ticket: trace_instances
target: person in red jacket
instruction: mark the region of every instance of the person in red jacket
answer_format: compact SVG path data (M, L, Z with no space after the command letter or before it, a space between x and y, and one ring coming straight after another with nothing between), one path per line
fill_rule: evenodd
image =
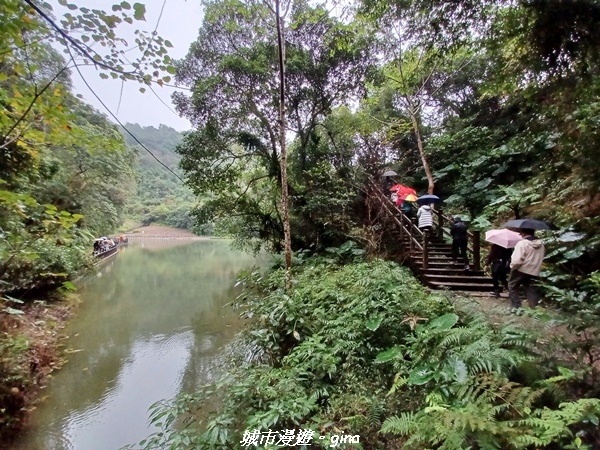
M545 253L545 249L541 240L536 237L533 229L521 229L517 231L524 238L516 244L511 259L511 270L508 283L509 296L514 312L521 307L521 300L519 294L519 289L522 284L525 288L527 298L530 308L536 308L539 299L539 295L537 291L536 285Z

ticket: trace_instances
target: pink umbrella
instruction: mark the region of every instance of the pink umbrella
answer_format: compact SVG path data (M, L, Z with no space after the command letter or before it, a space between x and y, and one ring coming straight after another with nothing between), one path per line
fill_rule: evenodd
M491 243L496 244L502 247L507 248L513 248L522 238L520 234L516 232L506 229L496 229L494 230L490 230L485 233L485 240Z

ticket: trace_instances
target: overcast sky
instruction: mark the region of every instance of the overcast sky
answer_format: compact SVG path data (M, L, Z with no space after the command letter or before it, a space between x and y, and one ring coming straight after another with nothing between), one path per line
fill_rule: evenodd
M121 82L121 80L101 79L98 75L98 71L92 67L81 67L82 72L89 84L111 111L123 122L138 123L143 126L164 124L181 131L190 129L190 123L170 110L149 90L142 94L139 90L142 85L134 81ZM157 30L159 35L173 44L173 48L169 48L169 55L176 60L185 56L191 43L196 39L202 19L202 9L199 0L167 0ZM117 28L117 35L127 40L131 47L134 43L134 30L139 29L152 32L156 26L164 0L137 0L146 6L146 22L136 21L131 25L124 23ZM82 94L85 101L108 115L106 111L82 81L76 70L72 70L72 78L76 93ZM111 11L111 5L121 3L117 0L80 0L75 2L79 7L84 6ZM153 89L160 98L175 111L171 98L172 88L153 85ZM63 10L57 5L54 10L58 17ZM122 87L123 91L120 106L119 99ZM132 5L136 0L129 0Z

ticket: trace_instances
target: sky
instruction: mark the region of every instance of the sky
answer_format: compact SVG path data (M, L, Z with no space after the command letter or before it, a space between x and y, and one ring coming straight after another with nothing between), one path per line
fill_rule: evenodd
M191 126L188 120L177 115L171 101L171 94L177 89L153 85L154 92L170 107L165 106L148 88L144 94L138 90L144 85L134 82L99 78L99 71L92 67L81 67L82 74L96 93L121 122L137 123L143 126L165 124L179 131L189 130ZM139 29L151 32L155 29L164 1L166 2L157 30L158 35L170 41L173 45L168 54L175 59L181 59L187 54L190 44L196 40L203 16L200 0L137 0L146 6L146 21L135 21L131 26L125 23L118 26L117 35L123 38L133 45L135 29ZM108 116L110 120L114 121L84 83L76 70L72 70L73 85L76 93L83 95L84 100ZM85 6L110 11L113 4L119 4L119 0L79 0L75 2L79 7ZM58 17L64 10L53 1L54 12ZM132 5L135 0L129 0ZM122 98L119 104L122 88Z

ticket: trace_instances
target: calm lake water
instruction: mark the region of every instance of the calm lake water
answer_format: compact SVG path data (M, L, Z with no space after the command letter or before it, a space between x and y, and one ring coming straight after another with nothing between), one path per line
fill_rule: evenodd
M57 372L41 395L46 396L32 416L32 424L17 444L18 450L115 450L143 439L153 431L148 424L148 407L158 400L171 398L181 392L188 392L218 376L220 366L227 357L224 347L243 325L227 304L239 293L232 288L237 273L258 263L252 256L231 249L229 242L216 240L198 241L147 241L143 244L131 244L121 250L117 256L100 267L97 275L82 282L80 293L83 303L67 329L68 338L65 342L68 362Z

